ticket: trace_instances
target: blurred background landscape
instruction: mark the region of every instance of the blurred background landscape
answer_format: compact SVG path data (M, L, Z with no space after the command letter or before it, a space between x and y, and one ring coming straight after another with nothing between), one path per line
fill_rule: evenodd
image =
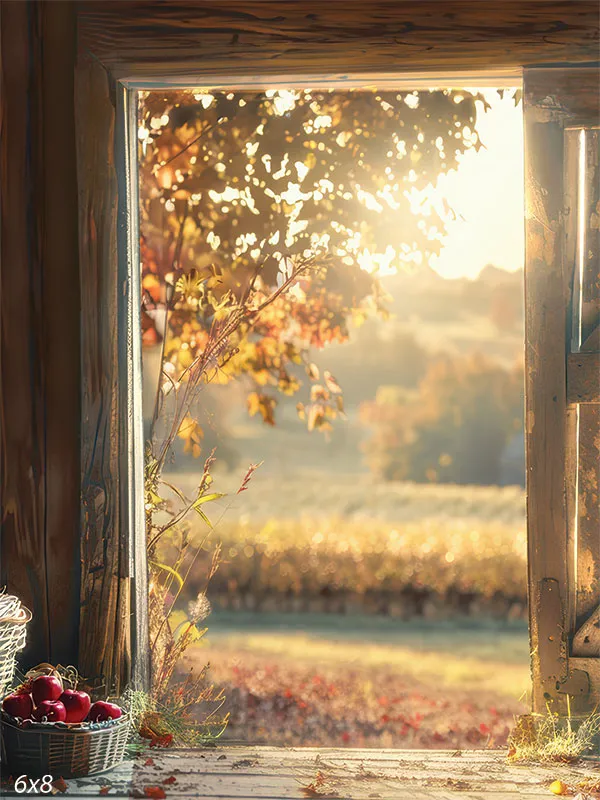
M523 274L487 266L477 279L444 279L432 271L386 278L395 320L365 322L348 341L315 356L343 385L347 420L335 426L328 439L318 432L308 434L296 416L296 398L281 398L275 428L247 415L244 384L206 387L202 412L207 448L217 447L216 488L227 493L211 510L214 540L222 544L222 562L207 591L213 607L206 642L185 663L211 662L211 680L226 688L232 721L225 735L231 739L313 745L464 747L504 743L516 714L525 708L530 669L527 626L524 455L522 422ZM421 438L398 478L386 472L398 451L393 435L408 436L411 408L435 407L416 429ZM191 493L198 480L195 460L182 450L172 468L180 486ZM202 589L213 552L209 546L190 575L184 594L190 600ZM262 460L246 492L236 495L246 465ZM424 474L435 452L438 460L450 449L437 474Z
M167 479L192 497L201 475L203 459L215 448L214 489L226 495L203 507L213 527L209 535L201 519L188 524L206 543L190 566L173 620L185 619L184 605L206 590L212 606L206 636L186 654L186 669L210 663L210 680L224 689L231 718L225 736L230 739L279 744L461 748L504 745L515 715L526 708L529 682L526 581L525 480L523 424L523 287L521 110L513 99L489 90L490 109L477 120L485 151L467 151L443 188L454 210L440 255L426 264L378 274L388 314L352 315L346 340L307 350L309 379L303 364L294 369L298 384L295 393L280 392L267 408L251 404L256 374L205 386L198 401L198 452L181 436L167 470ZM311 379L344 391L338 419L322 430L308 430L299 417L311 401ZM155 363L162 349L157 344L145 350L145 414L148 423L156 394ZM244 492L237 493L249 465L260 463ZM205 584L218 546L220 568Z

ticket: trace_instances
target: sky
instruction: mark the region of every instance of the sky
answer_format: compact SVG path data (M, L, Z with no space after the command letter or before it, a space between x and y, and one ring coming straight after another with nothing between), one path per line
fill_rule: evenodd
M486 113L478 113L477 129L486 149L470 150L463 154L459 168L438 179L437 195L444 195L458 217L447 224L448 234L439 257L432 258L431 265L440 275L449 278L467 277L475 278L487 263L512 271L522 267L524 258L524 196L522 103L516 107L509 91L501 100L496 90L489 90L484 93L493 108Z

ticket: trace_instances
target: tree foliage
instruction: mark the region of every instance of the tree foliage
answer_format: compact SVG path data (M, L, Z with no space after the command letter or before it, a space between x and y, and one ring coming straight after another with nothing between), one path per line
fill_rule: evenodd
M142 266L145 297L144 343L153 346L162 337L150 308L166 302L165 281L170 282L170 312L163 355L175 383L206 345L214 319L220 314L226 297L257 303L279 286L299 260L310 259L310 269L303 272L293 289L277 297L255 320L241 325L231 344L231 353L211 378L224 382L243 375L249 382L248 410L273 424L278 392L293 396L301 387L303 366L313 386L298 410L313 428L326 427L343 406L338 389L316 379L314 367L307 362L307 349L347 340L349 322L385 310L384 297L373 270L379 265L401 268L407 262L423 260L439 249L446 216L439 216L424 194L440 173L456 167L458 155L467 148L482 146L475 131L478 95L459 91L403 92L302 90L253 92L159 91L143 95L139 134L143 154L141 161ZM189 423L191 452L199 451L198 434Z
M374 473L386 480L409 480L491 485L499 482L502 453L510 438L523 427L523 369L520 365L509 371L489 359L477 354L464 357L454 358L447 356L431 361L416 393L394 386L380 386L374 401L362 405L361 414L363 421L372 428L371 438L364 444L367 460Z

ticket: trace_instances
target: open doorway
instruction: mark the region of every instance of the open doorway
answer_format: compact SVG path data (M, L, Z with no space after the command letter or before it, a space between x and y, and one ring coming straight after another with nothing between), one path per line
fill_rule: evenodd
M143 92L139 128L140 153L145 423L152 442L147 476L151 579L151 640L157 665L168 665L169 639L189 642L177 669L211 663L211 679L228 697L221 710L231 715L224 736L280 744L422 747L463 747L505 743L514 714L525 708L530 668L527 629L522 374L523 196L521 107L519 87L362 89L211 89Z

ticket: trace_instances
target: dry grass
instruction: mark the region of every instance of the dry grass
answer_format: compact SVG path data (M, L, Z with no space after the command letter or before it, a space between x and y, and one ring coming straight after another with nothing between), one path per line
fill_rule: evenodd
M525 718L529 724L519 726L509 740L509 759L514 762L529 763L575 763L582 757L598 747L598 738L600 734L600 714L595 711L584 719L575 721L570 718L560 720L550 712L546 716L534 715Z

